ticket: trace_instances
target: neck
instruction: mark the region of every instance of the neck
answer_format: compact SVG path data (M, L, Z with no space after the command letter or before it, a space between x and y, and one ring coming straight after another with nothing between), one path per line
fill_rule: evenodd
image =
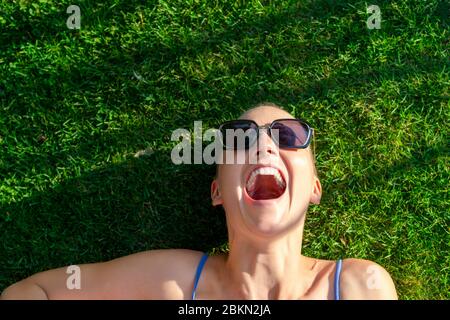
M241 299L293 299L300 296L306 284L305 279L301 278L302 268L302 261L301 250L302 234L301 229L279 239L263 242L245 238L241 238L234 236L230 241L230 250L226 264L225 273L225 277L231 287L231 291Z

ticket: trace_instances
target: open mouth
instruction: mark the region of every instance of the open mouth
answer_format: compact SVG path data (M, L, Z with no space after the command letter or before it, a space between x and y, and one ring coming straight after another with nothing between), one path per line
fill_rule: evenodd
M247 194L254 200L263 200L274 199L278 198L283 194L286 189L286 183L283 176L279 170L275 168L271 167L259 167L252 171L249 176L247 180L246 187Z

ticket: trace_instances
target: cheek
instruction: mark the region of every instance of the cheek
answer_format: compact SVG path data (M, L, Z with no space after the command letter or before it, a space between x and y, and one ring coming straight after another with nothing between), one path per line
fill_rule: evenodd
M293 184L291 184L298 187L296 188L304 189L311 185L312 177L313 179L314 172L311 161L306 157L295 157L290 160L290 167L291 176Z
M220 179L221 191L223 196L233 195L235 197L236 192L238 188L241 188L241 168L235 165L223 165L220 175Z
M223 201L222 205L227 215L227 219L233 219L234 215L230 215L229 213L239 212L239 203L242 199L242 194L241 177L240 170L232 166L223 165L221 172L220 179L221 192L222 200Z

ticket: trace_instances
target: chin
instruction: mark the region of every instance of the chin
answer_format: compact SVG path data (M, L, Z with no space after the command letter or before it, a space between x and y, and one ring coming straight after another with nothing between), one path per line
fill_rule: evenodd
M289 197L281 197L277 199L263 200L241 199L240 210L245 226L251 232L249 233L265 237L275 237L286 233L291 228L288 228L289 222L291 218L289 211Z

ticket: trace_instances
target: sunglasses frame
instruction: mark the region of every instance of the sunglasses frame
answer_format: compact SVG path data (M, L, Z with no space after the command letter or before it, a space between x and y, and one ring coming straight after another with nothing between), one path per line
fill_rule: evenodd
M250 149L259 138L260 129L266 129L269 136L275 143L279 148L286 149L306 149L310 144L312 139L311 139L314 133L314 129L305 121L300 119L294 118L283 118L277 119L272 121L269 125L258 126L256 122L252 120L242 119L233 120L222 123L219 127L219 133L221 143L224 149L229 150L246 150ZM248 145L248 148L243 149L229 148L224 144L222 134L222 129L224 125L239 122L253 123L255 125L256 133L256 138L252 143ZM302 146L280 146L279 143L274 140L272 136L272 129L274 124L281 121L295 121L299 122L302 126L305 125L308 130L306 141Z

